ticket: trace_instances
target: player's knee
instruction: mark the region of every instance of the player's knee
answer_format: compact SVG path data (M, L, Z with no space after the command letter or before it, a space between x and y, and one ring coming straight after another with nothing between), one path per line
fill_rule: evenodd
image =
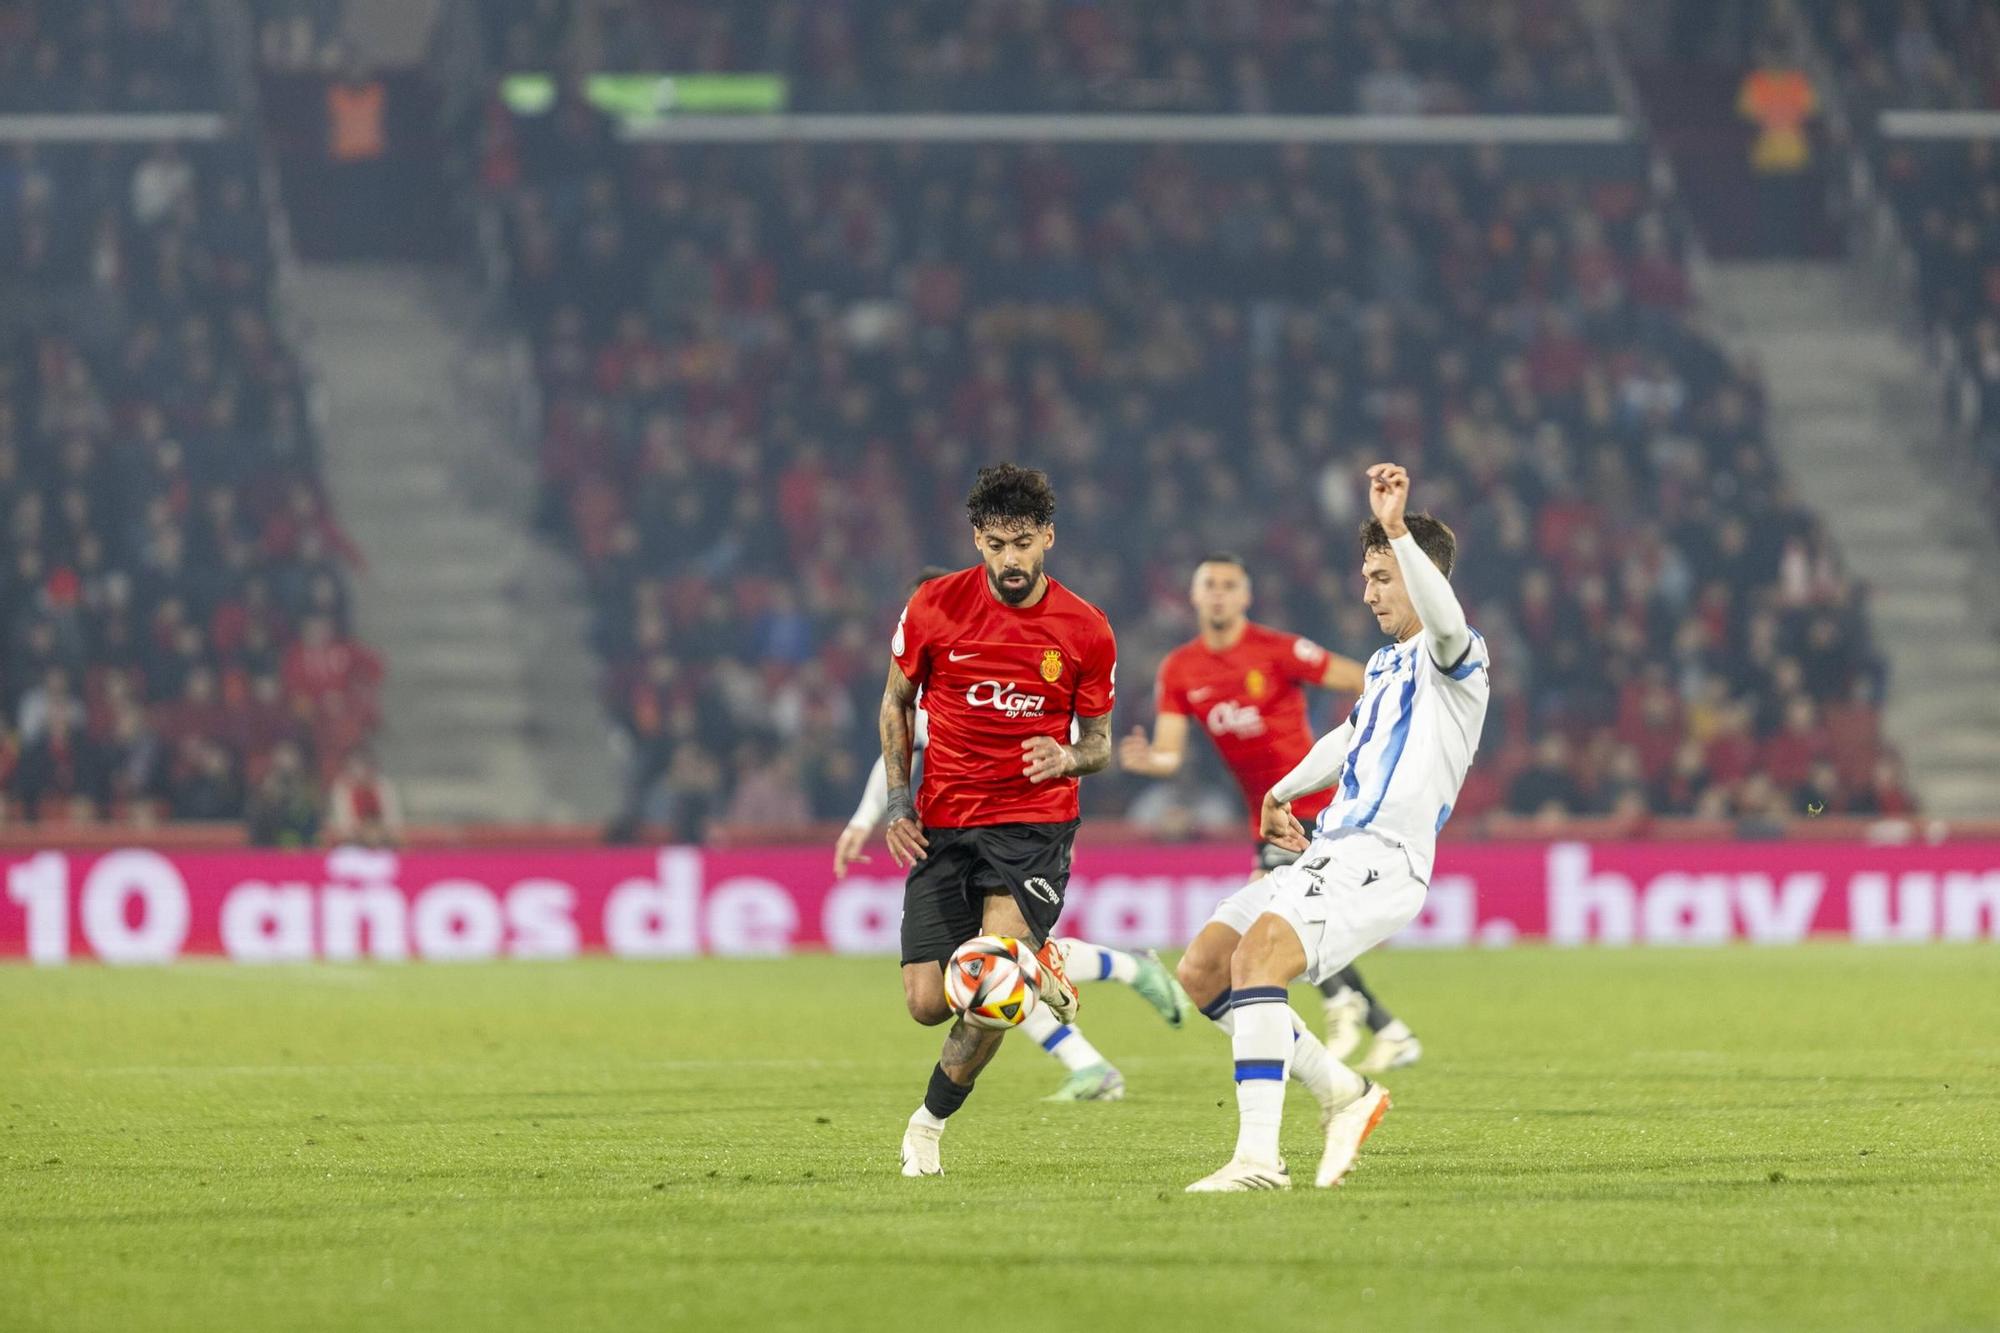
M941 981L919 980L906 977L905 984L906 1007L913 1020L922 1026L937 1026L949 1020L953 1016L943 994Z
M1176 967L1176 976L1183 988L1199 1007L1209 1003L1229 985L1229 960L1225 957L1214 957L1190 949L1179 961Z
M1292 977L1285 974L1286 956L1297 951L1296 937L1284 923L1266 915L1258 920L1237 946L1229 967L1233 987L1288 984Z

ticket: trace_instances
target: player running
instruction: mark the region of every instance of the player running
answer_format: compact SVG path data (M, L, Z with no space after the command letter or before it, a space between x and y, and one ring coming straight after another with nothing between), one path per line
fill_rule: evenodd
M1153 951L1129 953L1071 938L1057 940L1067 970L1075 982L1116 981L1129 985L1154 1007L1171 1027L1180 1028L1193 1005ZM1021 1022L1022 1031L1069 1071L1062 1085L1045 1100L1058 1102L1122 1100L1126 1088L1123 1076L1074 1024L1061 1023L1047 1006L1035 1005ZM844 878L850 864L870 861L864 849L888 807L886 764L878 756L856 810L836 840L833 866L835 878ZM921 755L928 742L928 719L919 697L912 739L913 755ZM950 571L929 567L912 584L909 592ZM1223 963L1223 985L1226 981L1226 957Z
M1040 963L1039 996L1060 1024L1073 1018L1078 1000L1051 935L1063 907L1078 816L1078 779L1108 766L1116 661L1115 637L1104 614L1045 574L1046 553L1054 543L1055 496L1044 473L1004 464L982 469L966 503L980 565L925 582L910 598L895 634L879 724L888 790L886 840L892 859L908 871L902 925L902 967L906 1004L917 1023L934 1026L954 1019L944 994L942 965L960 943L985 932L1018 937L1032 946ZM1004 1034L953 1021L922 1103L910 1118L900 1149L904 1176L941 1175L940 1140L947 1119L962 1105ZM921 789L914 804L910 787L917 701L921 691L930 729Z
M1315 686L1354 696L1364 688L1362 664L1308 640L1249 620L1253 584L1241 557L1224 553L1209 556L1196 567L1190 598L1200 620L1199 635L1165 657L1156 679L1156 718L1151 739L1137 728L1118 747L1123 771L1160 778L1174 776L1185 762L1190 717L1199 719L1246 798L1253 838L1259 837L1261 800L1272 784L1305 756L1313 743L1304 689ZM1373 1073L1417 1062L1422 1047L1410 1029L1382 1006L1352 965L1320 983L1325 1000L1325 1048L1334 1059L1346 1059L1370 1030L1376 1039L1359 1069ZM1178 964L1179 979L1196 1005L1212 1018L1221 1017L1214 1005L1229 989L1229 962L1239 938L1262 908L1261 894L1249 893L1232 896L1198 934ZM1260 840L1256 845L1256 877L1296 859L1296 853ZM1317 815L1333 798L1327 793L1302 799L1296 813L1301 820Z
M1301 974L1316 982L1337 972L1410 922L1422 906L1434 859L1436 834L1446 822L1478 745L1489 697L1488 658L1484 641L1469 625L1447 579L1457 550L1451 529L1427 514L1405 515L1410 479L1402 467L1384 462L1368 469L1373 520L1362 529L1364 600L1393 642L1369 659L1364 692L1345 723L1321 739L1263 798L1260 825L1265 839L1304 855L1266 877L1269 899L1234 951L1230 1012L1240 1126L1235 1153L1227 1165L1188 1187L1190 1193L1289 1188L1290 1178L1278 1150L1287 1067L1296 1059L1286 987ZM1330 1062L1340 1101L1325 1118L1325 1149L1315 1181L1321 1188L1338 1184L1352 1166L1362 1143L1390 1108L1388 1091L1348 1066ZM1337 788L1309 843L1292 803L1328 787Z

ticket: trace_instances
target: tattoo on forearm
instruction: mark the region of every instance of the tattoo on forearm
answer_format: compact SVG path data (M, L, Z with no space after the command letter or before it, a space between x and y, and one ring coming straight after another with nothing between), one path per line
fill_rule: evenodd
M907 789L910 782L914 725L915 686L892 661L879 713L878 724L887 784L892 793L899 788Z
M1112 752L1110 729L1110 714L1097 717L1079 717L1078 722L1078 739L1069 747L1074 757L1073 775L1080 777L1103 770L1109 763Z

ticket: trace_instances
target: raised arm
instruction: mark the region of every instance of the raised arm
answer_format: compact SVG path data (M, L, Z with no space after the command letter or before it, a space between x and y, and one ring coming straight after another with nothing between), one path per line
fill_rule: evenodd
M1415 612L1421 622L1431 660L1442 670L1449 671L1459 666L1471 644L1471 633L1462 609L1448 579L1423 552L1403 521L1410 486L1408 472L1396 464L1382 463L1369 467L1371 507L1387 534Z

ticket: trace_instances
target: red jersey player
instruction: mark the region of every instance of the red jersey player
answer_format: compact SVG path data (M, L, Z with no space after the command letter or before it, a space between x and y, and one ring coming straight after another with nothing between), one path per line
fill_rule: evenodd
M1257 839L1264 794L1306 755L1313 743L1304 689L1317 686L1353 696L1364 687L1363 665L1306 639L1249 620L1253 587L1243 559L1226 553L1209 556L1195 570L1191 596L1201 632L1163 659L1156 682L1156 718L1152 738L1137 728L1118 747L1121 769L1144 776L1172 777L1184 763L1190 719L1198 720L1240 785L1248 807L1253 839ZM1376 1034L1375 1044L1359 1067L1370 1072L1413 1063L1422 1053L1415 1036L1377 1001L1352 965L1324 981L1328 1054L1343 1060L1361 1040L1363 1023ZM1224 902L1179 963L1179 978L1195 1003L1212 1018L1226 1010L1230 961L1238 937L1256 917L1253 889ZM1295 859L1297 854L1261 840L1257 844L1257 876ZM1333 791L1304 798L1293 808L1306 824L1332 801Z
M980 565L928 581L911 596L895 635L879 724L888 790L886 839L891 856L908 871L902 926L903 981L909 1013L921 1024L938 1025L954 1017L944 995L942 965L959 945L983 933L1027 939L1042 963L1040 999L1066 1024L1077 1002L1051 934L1062 911L1078 817L1078 778L1108 766L1116 661L1115 637L1103 613L1047 576L1043 565L1054 538L1055 495L1043 473L1002 464L982 469L966 503ZM941 1174L940 1140L946 1119L961 1105L1004 1034L954 1022L920 1108L911 1116L901 1147L905 1176ZM915 711L920 690L929 722L922 788L913 803L910 788Z

